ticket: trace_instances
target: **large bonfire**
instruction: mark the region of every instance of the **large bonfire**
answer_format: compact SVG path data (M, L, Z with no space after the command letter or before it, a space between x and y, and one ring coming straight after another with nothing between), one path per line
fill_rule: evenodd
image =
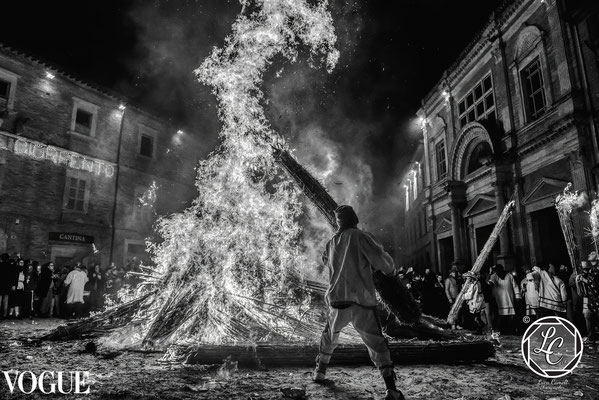
M283 176L274 156L276 150L288 151L286 140L271 129L262 107L263 93L260 88L265 71L275 56L281 54L292 62L296 60L299 45L306 45L315 63L322 62L330 71L338 59L331 16L324 1L311 7L306 0L258 0L253 2L242 1L243 8L222 48L216 48L196 71L199 81L211 86L218 100L222 144L206 160L199 163L196 184L199 194L191 208L158 221L158 232L165 241L152 247L156 267L150 273L138 296L151 292L128 330L129 342L162 343L209 343L213 344L286 340L313 340L320 332L319 316L310 303L313 296L303 277L307 268L313 268L314 261L305 258L298 219L302 211L301 193L295 184Z
M150 246L156 267L144 268L143 283L133 295L121 296L125 302L80 323L58 329L45 338L57 339L106 330L112 333L103 338L112 345L150 345L154 346L211 344L316 343L323 328L325 309L323 300L325 276L316 276L315 260L308 259L305 238L299 223L305 197L321 212L330 225L334 226L332 211L337 205L320 183L293 158L284 138L272 129L267 120L261 103L264 97L260 87L264 72L276 56L281 54L291 62L295 62L300 44L308 49L313 64L322 63L330 72L338 59L331 17L325 0L313 6L304 0L242 0L243 8L222 48L216 48L196 71L199 81L211 86L219 104L219 117L222 121L221 144L206 160L199 163L196 184L199 193L191 208L159 220L156 228L164 241ZM398 317L411 325L409 335L446 338L450 335L436 327L429 318L422 319L419 308L399 280L384 279L375 274L375 280L391 329L398 329ZM356 331L342 334L341 341L359 341Z

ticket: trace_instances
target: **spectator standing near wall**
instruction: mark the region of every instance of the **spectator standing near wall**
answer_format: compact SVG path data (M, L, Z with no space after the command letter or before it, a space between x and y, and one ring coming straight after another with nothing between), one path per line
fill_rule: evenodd
M54 262L49 262L42 267L37 287L37 296L39 299L39 315L43 317L48 317L52 316L54 296L53 290L54 286L53 278L54 268Z
M103 306L103 298L105 290L105 277L102 271L101 272L100 264L95 264L91 273L89 282L90 286L90 305L92 310L100 310Z
M9 315L14 318L18 319L22 319L21 312L21 306L23 302L24 296L25 268L26 270L25 260L21 259L18 259L15 266L13 266L12 278L13 280L9 301Z
M446 319L448 315L449 308L448 304L448 300L445 293L445 288L443 279L442 275L438 274L436 276L436 281L434 284L434 311L432 315L442 319Z
M26 268L25 274L24 289L24 293L22 305L22 313L23 317L31 317L33 312L34 296L37 285L36 272L34 262L29 262Z
M0 318L7 318L9 309L9 302L10 294L12 290L14 279L14 273L12 263L12 261L7 253L0 254Z

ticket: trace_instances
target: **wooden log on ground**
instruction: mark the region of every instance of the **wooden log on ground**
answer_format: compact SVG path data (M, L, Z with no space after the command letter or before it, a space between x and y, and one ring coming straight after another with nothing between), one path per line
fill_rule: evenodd
M249 368L274 367L312 367L315 362L315 358L318 353L318 345L273 345L261 344L254 347L250 346L207 345L171 353L181 358L172 361L180 361L184 359L186 364L220 364L225 360L236 361L240 367ZM494 346L488 341L459 342L429 343L389 343L392 358L396 364L452 364L460 362L477 362L485 360L494 355ZM349 366L372 365L366 347L362 344L341 345L334 351L330 366Z

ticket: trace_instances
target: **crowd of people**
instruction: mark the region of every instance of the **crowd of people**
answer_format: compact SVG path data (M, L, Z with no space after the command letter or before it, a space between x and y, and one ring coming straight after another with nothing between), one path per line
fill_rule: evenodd
M466 278L476 282L464 295L465 303L459 311L457 321L453 328L461 328L470 329L480 334L488 333L496 337L501 333L514 334L523 334L528 325L536 319L547 316L559 316L570 320L591 342L597 339L599 303L597 304L599 284L599 256L593 251L575 272L569 265L556 266L549 264L545 266L520 269L508 273L500 263L475 274L468 272L461 274L455 266L451 268L449 276L445 278L426 269L422 276L410 268L406 270L400 268L399 275L416 300L420 302L423 313L446 320L450 309L457 299Z
M72 266L66 265L57 267L54 262L49 262L42 265L38 261L22 259L18 254L11 258L6 252L0 255L0 319L18 319L36 317L80 318L88 315L90 311L97 311L104 308L105 296L114 296L125 285L134 285L138 283L134 274L127 273L139 271L140 264L135 257L123 267L117 267L114 262L105 270L98 264L88 267L79 262Z
M599 287L599 257L593 251L578 269L578 274L567 265L538 267L507 272L500 263L473 275L468 272L463 274L454 266L446 277L427 269L421 275L412 268L399 267L399 277L422 307L423 313L443 319L447 318L449 311L459 294L465 279L469 277L476 282L465 295L465 302L460 311L454 328L470 329L479 334L522 334L529 323L540 317L553 315L565 317L574 324L592 341L597 336L599 304L595 304ZM118 267L113 263L105 270L98 263L89 268L79 262L72 266L65 265L57 268L52 261L44 264L3 253L0 257L0 319L38 317L80 318L104 307L105 295L112 296L125 285L134 286L137 282L135 275L127 272L138 272L140 263L135 257L124 266Z

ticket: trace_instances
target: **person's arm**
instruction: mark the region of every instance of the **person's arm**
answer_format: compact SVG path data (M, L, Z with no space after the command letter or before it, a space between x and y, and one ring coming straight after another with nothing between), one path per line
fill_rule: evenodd
M67 285L71 284L73 275L71 271L67 276L64 282L65 285Z
M564 303L567 301L568 297L568 296L565 283L562 281L561 280L560 290L561 298Z
M519 300L523 297L522 296L517 284L516 285L516 281L511 274L510 274L512 286L514 291L515 297L518 301Z
M321 258L324 265L326 266L328 265L328 261L329 243L331 242L328 242L325 247L325 249L322 254Z
M376 240L372 234L363 231L363 233L360 240L363 254L375 270L379 270L386 275L394 275L396 274L394 262L391 256L384 250L382 245Z

